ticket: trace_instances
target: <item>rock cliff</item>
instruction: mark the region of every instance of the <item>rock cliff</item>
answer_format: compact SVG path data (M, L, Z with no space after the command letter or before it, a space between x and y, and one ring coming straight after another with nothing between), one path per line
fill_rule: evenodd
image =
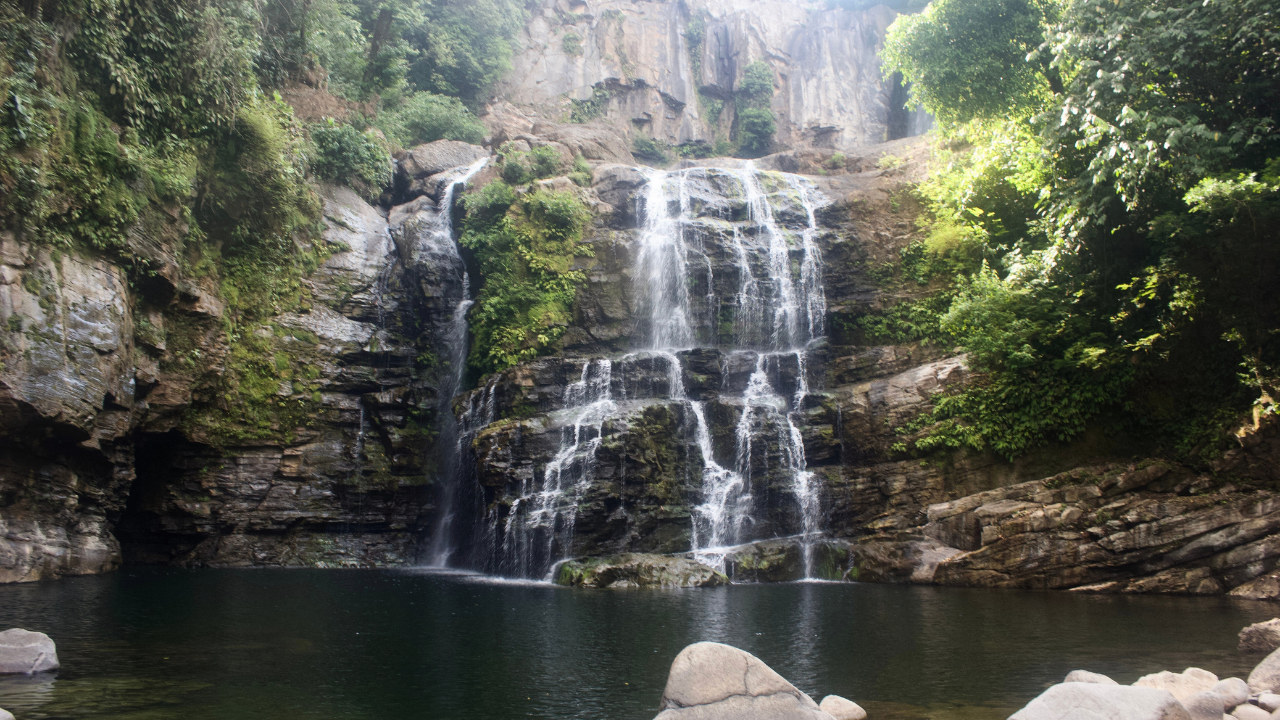
M746 66L761 61L773 76L773 92L769 103L778 121L776 146L794 149L813 147L843 150L919 134L930 127L928 116L904 107L906 95L898 79L882 74L877 52L897 12L883 4L857 11L829 7L825 2L792 3L770 0L635 2L628 0L547 0L537 7L521 38L512 70L498 87L499 106L491 114L510 114L515 108L550 121L570 117L606 124L625 137L643 136L676 146L704 144L709 149L719 140L728 140L736 119L734 103Z

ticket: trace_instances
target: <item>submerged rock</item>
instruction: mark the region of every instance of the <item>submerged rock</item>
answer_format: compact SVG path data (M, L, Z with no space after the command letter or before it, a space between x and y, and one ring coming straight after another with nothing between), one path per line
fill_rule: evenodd
M46 634L16 628L0 632L0 674L33 673L54 670L60 666L57 656L55 644Z
M1280 647L1280 618L1274 618L1267 621L1256 623L1246 627L1240 631L1238 649L1242 652L1272 652Z
M867 716L866 711L854 702L840 696L828 695L822 699L819 705L820 709L830 715L837 720L864 720Z
M641 553L624 553L597 558L585 558L570 560L560 564L555 573L554 580L556 584L567 586L605 588L636 587L685 588L690 587L709 587L727 584L728 580L726 576L712 568L687 558Z
M686 647L673 661L656 720L833 720L831 715L821 710L813 700L750 653L721 643L699 642Z
M1191 720L1190 714L1168 691L1151 688L1093 683L1070 682L1052 686L1012 716L1008 720L1060 720L1064 718L1123 720Z

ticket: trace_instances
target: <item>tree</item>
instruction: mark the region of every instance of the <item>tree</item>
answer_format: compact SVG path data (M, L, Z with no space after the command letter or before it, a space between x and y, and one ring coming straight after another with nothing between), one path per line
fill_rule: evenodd
M1053 0L935 0L922 14L900 16L890 28L883 52L886 70L900 72L911 85L913 96L928 110L944 122L963 123L978 118L1000 118L1011 112L1025 116L1040 108L1049 92L1061 94L1064 86L1058 70L1050 62L1049 53L1039 51L1050 25L1060 12Z

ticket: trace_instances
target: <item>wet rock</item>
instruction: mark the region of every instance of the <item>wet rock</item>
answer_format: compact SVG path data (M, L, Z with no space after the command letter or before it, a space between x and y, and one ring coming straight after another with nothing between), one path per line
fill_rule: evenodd
M711 642L699 642L686 647L673 661L656 720L746 720L750 719L795 720L831 720L831 716L821 710L813 700L751 654L730 646Z
M710 587L727 584L729 580L723 574L710 567L686 558L640 553L624 553L600 558L585 558L565 561L559 565L554 574L554 583L565 586L603 588L646 587L672 588Z
M454 140L438 140L431 143L420 145L406 151L398 157L394 181L395 195L403 202L427 193L427 184L415 183L453 168L469 165L482 158L489 156L489 152L481 147Z
M796 538L783 538L752 543L734 549L725 556L726 573L736 582L788 582L804 579L806 575L803 544ZM848 547L846 543L830 541L817 541L812 544L810 551L812 577L824 579L842 579L848 560Z
M1226 703L1221 695L1210 691L1202 691L1181 700L1182 704L1194 720L1220 720L1228 708L1232 706Z
M1247 680L1248 685L1252 692L1257 693L1280 693L1280 648L1266 656L1251 672Z
M0 633L0 674L13 674L20 673L27 674L55 670L59 667L55 644L50 637L42 633L15 628Z
M1116 685L1118 683L1109 677L1101 674L1083 670L1074 670L1067 675L1063 682L1074 682Z
M840 696L828 695L822 699L819 705L820 709L830 715L836 720L865 720L867 714L865 710L854 702Z
M1144 687L1072 682L1052 686L1022 709L1012 715L1009 720L1060 720L1065 717L1116 720L1191 720L1188 711L1167 691Z
M1207 671L1197 668L1188 668L1182 673L1175 673L1168 671L1147 675L1132 683L1134 687L1144 687L1168 691L1179 701L1200 692L1210 691L1218 681L1217 676Z
M848 574L848 579L864 582L930 584L939 564L949 558L961 552L934 539L920 536L910 536L906 539L865 538L850 546L851 562L852 567Z
M1227 709L1248 701L1250 695L1250 691L1246 681L1235 677L1221 680L1213 685L1209 690L1222 697Z
M1273 600L1280 599L1280 571L1274 571L1245 583L1231 590L1230 595L1255 600Z
M1273 619L1253 624L1242 629L1239 634L1238 649L1242 652L1265 652L1269 653L1280 647L1280 618Z

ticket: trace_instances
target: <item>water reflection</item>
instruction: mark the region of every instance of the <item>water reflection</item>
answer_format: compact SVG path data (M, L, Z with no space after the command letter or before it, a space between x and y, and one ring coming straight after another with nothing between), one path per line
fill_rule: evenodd
M47 632L58 641L63 670L42 676L0 678L0 704L26 720L45 718L338 718L435 717L465 720L512 716L542 718L653 718L671 660L686 644L703 639L726 642L753 652L816 699L830 692L855 699L880 719L948 718L978 720L999 719L1075 667L1091 668L1127 683L1150 671L1200 666L1224 676L1245 673L1258 658L1235 653L1235 634L1241 626L1274 615L1274 606L1226 598L1119 597L841 584L754 585L680 591L574 591L541 584L497 584L469 575L373 571L128 571L114 575L0 588L0 628L18 626Z

